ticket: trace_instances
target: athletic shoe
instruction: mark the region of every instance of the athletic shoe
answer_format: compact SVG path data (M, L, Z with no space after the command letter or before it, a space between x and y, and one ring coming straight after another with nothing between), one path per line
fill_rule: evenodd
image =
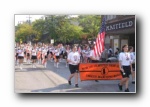
M125 92L129 92L129 91L128 87L125 91Z
M71 81L68 81L68 84L71 85Z
M119 89L122 90L122 85L118 84Z
M78 84L75 84L75 87L79 87Z

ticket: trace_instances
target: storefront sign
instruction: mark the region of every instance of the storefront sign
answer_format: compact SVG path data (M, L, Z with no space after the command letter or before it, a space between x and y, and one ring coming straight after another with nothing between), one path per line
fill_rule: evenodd
M131 28L135 26L134 23L135 25L135 19L127 19L129 20L120 21L113 23L106 24L106 31L120 30L122 29Z

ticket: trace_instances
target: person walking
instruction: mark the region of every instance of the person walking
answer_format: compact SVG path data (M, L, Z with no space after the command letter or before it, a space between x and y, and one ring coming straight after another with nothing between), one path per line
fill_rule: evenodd
M21 70L22 70L22 67L21 67L23 63L24 57L24 51L22 46L21 46L18 51L17 53L18 53L19 64L18 64Z
M37 53L36 46L34 46L31 52L32 58L31 56L32 62L32 68L36 68L35 64L37 60Z
M129 46L129 50L132 62L132 70L134 71L131 71L132 79L132 84L135 84L135 52L132 51L134 50L133 46Z
M47 55L48 57L47 53L48 49L47 51L46 48L42 51L42 63L45 69L47 65L47 57L48 59Z
M60 56L60 51L59 46L60 45L56 46L54 53L55 53L55 59L54 66L56 66L58 68Z
M71 80L74 76L75 78L75 87L79 87L78 84L78 73L80 60L80 56L77 50L77 48L75 45L72 50L73 51L69 53L68 56L67 60L69 64L69 69L71 74L70 75L68 80L68 84L71 85Z
M119 88L122 92L122 87L125 83L125 92L129 92L128 84L129 80L129 75L131 74L132 68L132 61L130 55L130 53L128 51L128 45L126 44L127 45L123 45L122 50L122 51L119 55L119 66L121 71L122 79L121 79L119 84L118 85Z
M30 64L31 56L31 50L29 46L28 46L26 50L26 55L27 53L26 58L27 58L26 61L27 59L27 64Z

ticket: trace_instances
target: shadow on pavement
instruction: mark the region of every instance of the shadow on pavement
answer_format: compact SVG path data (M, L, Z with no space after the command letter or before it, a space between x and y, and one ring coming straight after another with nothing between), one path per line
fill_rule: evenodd
M102 85L98 84L91 85L85 86L80 86L77 88L73 86L75 85L68 85L68 83L64 84L62 84L55 87L42 89L34 90L33 90L30 92L37 93L107 93L109 92L114 93L112 92L117 93L121 93L124 91L119 91L118 87L113 88L114 86L113 84L109 84L109 87L113 87L112 88L108 88L107 87L108 87L108 83L107 85L103 84ZM106 89L107 88L107 89L107 90L104 91L104 89ZM94 88L91 88L92 87Z

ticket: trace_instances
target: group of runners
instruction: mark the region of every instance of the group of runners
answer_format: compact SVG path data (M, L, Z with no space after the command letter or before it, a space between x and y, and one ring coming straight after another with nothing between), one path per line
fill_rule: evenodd
M65 59L66 65L67 68L69 65L70 75L68 79L68 84L71 85L71 80L74 76L75 78L75 87L78 87L78 71L79 63L99 63L100 61L100 59L105 59L105 60L101 60L105 62L106 60L106 58L110 56L109 54L111 49L106 50L106 48L104 52L106 53L102 53L101 56L95 56L93 48L94 48L94 45L74 46L68 45L58 44L54 46L53 44L46 44L42 43L44 44L36 44L32 45L28 44L21 44L16 46L15 49L15 61L18 67L19 65L20 69L22 69L22 65L24 62L28 64L32 64L32 68L36 68L36 64L42 64L45 69L48 65L47 66L47 61L49 60L52 62L54 62L54 65L57 69L59 66L59 64L62 59ZM129 75L132 74L132 83L135 84L135 52L132 51L134 50L132 46L131 47L130 45L128 50L128 45L124 45L122 48L122 52L117 52L118 58L119 63L121 72L123 78L118 85L119 89L122 90L122 87L125 83L125 92L129 92L128 86L129 80ZM98 80L94 80L97 82L98 82ZM103 56L107 56L107 57L103 57Z

